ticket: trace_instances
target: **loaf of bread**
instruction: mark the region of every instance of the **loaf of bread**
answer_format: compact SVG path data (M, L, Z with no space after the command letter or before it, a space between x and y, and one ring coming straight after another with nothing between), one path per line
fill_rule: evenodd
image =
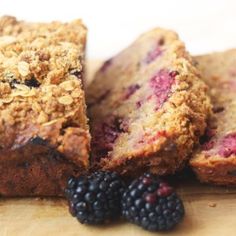
M81 174L88 169L88 160L90 145L90 137L87 122L83 85L83 75L84 53L86 38L86 29L80 20L65 24L57 22L49 23L29 23L18 21L13 17L0 17L0 148L0 195L7 196L58 196L63 195L65 182L69 176Z

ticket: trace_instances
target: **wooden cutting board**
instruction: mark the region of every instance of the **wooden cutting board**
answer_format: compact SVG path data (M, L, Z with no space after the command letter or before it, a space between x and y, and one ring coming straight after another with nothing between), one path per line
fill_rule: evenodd
M58 236L62 235L95 236L118 236L122 235L137 236L160 235L183 236L183 235L194 236L236 236L236 188L227 188L204 185L199 184L196 180L191 177L177 181L176 188L179 194L183 199L186 211L186 215L183 221L174 231L167 233L149 233L134 225L124 222L119 222L115 224L101 227L84 226L79 223L68 213L67 204L64 199L42 199L36 198L0 199L0 236L34 236L41 235ZM92 78L93 73L100 63L96 61L88 65L88 73L90 78Z

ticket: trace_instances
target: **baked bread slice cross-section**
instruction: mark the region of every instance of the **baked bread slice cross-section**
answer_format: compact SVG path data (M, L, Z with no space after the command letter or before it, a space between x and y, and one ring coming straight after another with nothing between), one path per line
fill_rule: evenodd
M204 131L206 127L206 121L211 110L210 100L206 94L207 87L201 80L199 73L193 65L192 61L183 44L179 39L176 33L168 30L158 28L141 35L134 43L116 56L105 62L96 74L94 79L88 88L87 96L89 116L91 120L92 146L92 164L96 167L104 169L115 170L124 175L136 175L140 172L147 170L161 175L173 173L183 166L199 137Z
M235 49L222 52L200 56L195 58L202 73L204 80L209 86L210 90L209 90L213 105L213 114L210 121L209 126L206 131L204 136L200 138L201 144L191 160L190 161L190 165L196 173L200 181L210 183L221 185L236 185L236 50Z
M58 22L48 23L29 23L18 21L13 17L0 17L0 148L0 195L7 196L62 196L66 180L71 175L78 175L88 170L88 160L90 145L90 135L88 129L84 92L82 87L83 75L84 54L86 39L86 29L80 20L63 24Z

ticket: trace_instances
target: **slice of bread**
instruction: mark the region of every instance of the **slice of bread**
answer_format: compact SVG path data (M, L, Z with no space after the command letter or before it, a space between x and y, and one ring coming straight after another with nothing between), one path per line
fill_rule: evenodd
M202 75L205 81L209 85L210 91L210 95L214 106L213 111L214 113L212 117L208 128L204 136L200 139L201 145L196 152L190 162L190 164L200 180L200 181L222 185L236 185L236 107L236 49L220 53L213 53L208 55L200 56L195 58L198 64L198 68L202 71Z
M162 175L173 173L183 166L199 137L205 131L206 123L211 107L206 91L206 86L201 80L198 72L193 65L192 61L183 44L179 39L176 33L163 29L155 29L142 35L129 47L116 56L105 62L96 75L88 89L87 98L91 122L92 144L92 161L94 165L104 169L115 170L125 175L136 175L140 172L146 170Z

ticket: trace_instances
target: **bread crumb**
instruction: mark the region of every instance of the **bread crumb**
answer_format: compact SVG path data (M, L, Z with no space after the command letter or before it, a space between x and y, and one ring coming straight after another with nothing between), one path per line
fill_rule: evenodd
M217 204L215 203L209 203L208 206L211 207L216 207Z

